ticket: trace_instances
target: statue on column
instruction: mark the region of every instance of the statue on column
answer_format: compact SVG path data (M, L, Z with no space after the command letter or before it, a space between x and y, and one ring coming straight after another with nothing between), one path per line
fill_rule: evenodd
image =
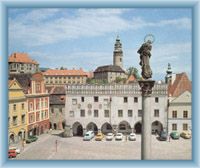
M143 79L148 79L152 77L152 72L149 62L151 55L152 44L154 41L154 36L150 34L145 37L144 42L140 48L140 49L136 52L140 54L140 61L139 65L140 63L142 70L141 76L142 74Z

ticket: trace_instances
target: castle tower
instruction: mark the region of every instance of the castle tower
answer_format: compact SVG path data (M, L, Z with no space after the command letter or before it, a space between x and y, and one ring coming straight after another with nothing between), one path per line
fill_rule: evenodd
M168 84L171 82L172 78L172 72L170 63L168 63L168 68L166 72L167 73L165 77L165 83Z
M120 41L119 37L118 35L115 43L115 45L113 55L113 65L115 65L120 66L123 70L123 56L122 45Z

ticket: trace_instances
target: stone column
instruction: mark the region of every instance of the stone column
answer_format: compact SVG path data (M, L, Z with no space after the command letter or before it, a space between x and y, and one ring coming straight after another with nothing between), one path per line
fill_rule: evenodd
M142 128L141 145L141 159L144 160L151 160L151 111L150 109L151 105L151 101L150 96L151 98L152 89L154 85L155 81L149 80L145 80L143 81L139 81L139 84L141 88L142 98Z

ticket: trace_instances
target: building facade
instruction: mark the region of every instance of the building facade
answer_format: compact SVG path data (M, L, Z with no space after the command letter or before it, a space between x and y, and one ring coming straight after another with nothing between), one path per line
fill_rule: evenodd
M168 119L168 131L170 132L174 131L178 131L180 133L183 131L191 131L192 129L192 125L191 121L192 117L191 104L191 93L188 91L186 91L179 96L175 98L169 102Z
M82 70L83 69L75 70L76 69L70 70L63 70L51 69L46 70L43 74L45 78L45 84L48 86L58 86L63 85L63 86L67 84L85 84L87 79L87 73Z
M127 77L127 75L126 75L124 70L119 66L115 65L107 65L105 66L101 66L97 68L94 72L94 79L103 81L104 80L109 83L113 83L115 82L117 78L122 78L126 79Z
M9 143L15 143L22 139L26 138L27 136L27 106L26 97L21 86L16 79L12 79L14 80L9 80L9 104L8 123L8 135Z
M65 108L66 116L66 125L71 128L71 135L78 135L82 136L84 132L92 129L96 132L100 131L104 133L111 132L117 132L128 133L132 132L141 133L142 119L142 99L140 89L138 82L130 85L119 85L115 84L103 85L66 85L66 104ZM167 84L155 84L152 95L151 100L151 105L149 108L149 112L151 113L152 127L152 132L159 131L167 128Z
M50 128L52 129L61 130L65 128L65 90L64 86L53 86L55 87L51 87L50 91L49 89L50 99L50 113L49 111L50 117Z
M192 84L188 77L186 73L174 74L172 74L171 67L168 66L167 77L166 75L166 80L168 84L169 108L168 106L168 130L169 132L173 131L177 131L180 133L187 130L190 131L192 130L192 107L191 109L192 103Z
M28 111L28 135L39 135L44 133L48 131L49 129L49 95L47 90L46 90L44 78L43 74L39 72L32 75L31 80L30 87L28 88L28 92L26 95L27 99Z
M22 73L30 73L32 74L39 71L39 64L37 62L30 58L28 54L26 53L14 53L12 54L11 54L8 61L9 67L9 73L19 74Z

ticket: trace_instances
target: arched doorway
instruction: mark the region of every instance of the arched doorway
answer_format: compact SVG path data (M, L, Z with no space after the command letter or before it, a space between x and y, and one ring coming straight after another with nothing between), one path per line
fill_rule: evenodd
M41 126L41 129L40 134L43 134L44 132L43 126Z
M130 134L132 132L130 124L126 121L124 121L120 122L120 124L118 126L118 132L126 134Z
M141 122L137 122L134 127L135 133L137 134L141 134L142 130L142 126Z
M50 121L50 129L52 129L52 123Z
M73 136L83 136L83 129L82 125L78 122L75 122L72 127L73 131Z
M65 124L66 126L65 121L65 119L62 123L62 128L65 129Z
M94 131L95 134L99 133L98 132L98 128L96 124L92 122L91 122L87 125L86 129L87 131L91 130Z
M101 132L104 134L111 133L112 132L112 128L111 124L110 124L106 122L106 123L103 124L101 128Z
M10 143L14 143L15 141L15 135L13 134L12 133L9 137L9 141Z
M57 124L55 123L53 124L55 131L57 128Z
M19 141L20 140L24 139L23 138L22 136L22 132L21 130L18 134Z
M163 126L161 122L159 121L155 121L153 122L152 123L152 133L154 134L158 133L156 134L160 133L163 129Z

